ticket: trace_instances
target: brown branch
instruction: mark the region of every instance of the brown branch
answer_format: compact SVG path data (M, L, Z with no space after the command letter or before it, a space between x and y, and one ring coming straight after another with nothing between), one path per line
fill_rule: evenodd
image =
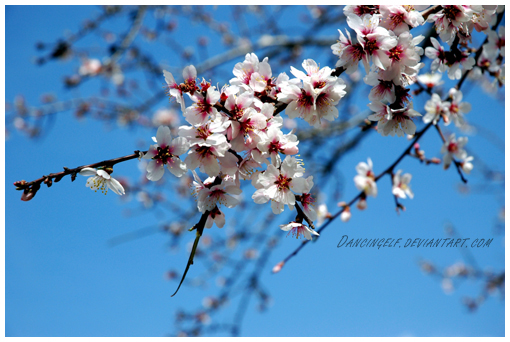
M206 211L207 212L203 213L198 223L191 228L190 230L194 230L195 229L197 230L195 239L190 256L188 260L187 265L177 289L171 297L175 296L179 290L185 278L190 267L193 263L194 258L198 245L198 243L205 227L206 222L210 212Z
M309 218L304 212L301 207L300 207L298 203L295 203L295 206L299 216L300 216L309 224L310 228L314 229L315 231L315 228L312 221Z
M439 5L435 5L421 12L422 15L425 20L427 20L429 15L439 12L442 8L443 7Z
M64 176L71 175L71 181L74 181L78 172L85 168L112 167L116 164L140 157L140 151L136 150L133 154L122 157L116 158L95 163L81 166L71 169L64 167L64 171L56 173L52 173L48 175L44 175L40 178L30 182L22 180L14 183L16 190L23 190L22 200L27 201L33 198L43 182L49 187L51 186L53 182L59 182ZM148 153L145 150L143 153Z

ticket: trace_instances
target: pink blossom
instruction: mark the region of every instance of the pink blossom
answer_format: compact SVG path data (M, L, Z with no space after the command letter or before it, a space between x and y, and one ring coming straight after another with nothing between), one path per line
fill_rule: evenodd
M177 177L181 177L187 170L186 165L177 157L187 152L189 148L189 143L184 137L179 137L172 140L170 129L165 126L160 126L155 137L153 139L156 143L155 145L151 145L149 151L142 157L145 159L149 159L150 161L147 167L147 179L154 181L161 179L164 173L164 166L166 165L169 171Z
M207 90L205 96L198 92L191 96L190 97L194 103L193 105L187 108L184 114L185 119L192 125L197 125L206 123L211 117L215 118L217 114L217 110L214 106L220 98L220 93L214 89L216 88L211 86Z

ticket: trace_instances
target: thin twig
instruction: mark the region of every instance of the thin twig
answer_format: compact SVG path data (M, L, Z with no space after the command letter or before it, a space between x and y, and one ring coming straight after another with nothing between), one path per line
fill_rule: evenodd
M71 180L74 181L76 174L85 168L111 167L116 164L119 163L138 158L140 157L140 153L146 154L148 151L141 152L137 150L132 154L122 157L116 158L95 163L81 166L71 169L64 167L64 171L56 173L52 173L48 175L44 175L36 180L29 182L23 181L25 180L15 182L16 190L24 190L24 197L31 193L30 198L31 199L39 189L42 182L44 182L49 188L53 182L59 182L64 176L71 175Z

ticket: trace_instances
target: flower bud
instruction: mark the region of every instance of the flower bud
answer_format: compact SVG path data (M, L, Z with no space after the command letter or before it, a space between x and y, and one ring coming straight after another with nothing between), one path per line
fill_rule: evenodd
M44 183L45 185L46 183L47 187L51 187L52 183L52 179L50 177L46 177L48 178L45 178Z
M345 222L349 221L351 217L351 213L350 208L349 206L346 206L340 216L340 219L344 222Z
M357 208L360 210L365 210L367 208L367 204L366 199L363 198L359 200L357 204Z
M31 189L25 189L22 194L21 199L23 201L30 201L35 195L36 191L34 191Z
M272 271L273 273L277 273L281 270L285 263L283 261L279 263L273 267Z
M13 183L16 188L16 190L22 190L26 187L24 186L28 183L24 180L20 180L22 181L17 181Z
M470 173L473 168L473 164L468 162L462 162L461 165L462 169L466 174L470 174Z
M339 207L343 207L347 206L347 203L344 201L340 202L336 205Z

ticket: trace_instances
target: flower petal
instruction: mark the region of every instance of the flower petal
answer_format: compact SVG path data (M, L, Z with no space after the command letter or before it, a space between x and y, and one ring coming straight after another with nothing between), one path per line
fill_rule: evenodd
M97 172L97 170L96 169L87 167L88 168L83 168L79 173L80 175L85 176L96 176Z
M124 195L125 193L125 191L122 185L116 179L112 178L107 182L108 187L117 194L120 195Z

